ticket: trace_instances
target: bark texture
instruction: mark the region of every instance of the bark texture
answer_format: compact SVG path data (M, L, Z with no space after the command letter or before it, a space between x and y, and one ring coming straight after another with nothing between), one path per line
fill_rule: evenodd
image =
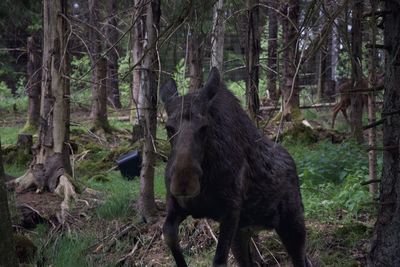
M95 69L96 71L96 83L94 86L95 90L93 90L92 95L92 111L93 117L94 129L102 129L106 132L111 132L110 126L108 122L107 107L107 92L106 87L107 65L107 60L103 58L98 59Z
M268 83L267 85L267 89L270 99L274 101L278 101L279 95L277 88L278 66L278 28L277 1L273 0L269 0L269 4L272 8L268 8L268 62L267 79Z
M17 190L21 191L31 187L36 187L38 192L46 190L56 193L64 198L62 205L62 210L68 209L69 201L71 197L75 197L74 187L70 181L71 175L71 168L69 156L69 146L68 148L69 134L70 113L69 106L69 79L65 78L69 76L69 64L67 46L67 22L64 18L67 8L67 4L66 0L43 0L43 74L41 94L41 108L40 112L41 120L38 141L34 148L34 157L29 170L26 174L13 181L17 186ZM64 212L60 219L64 220Z
M39 126L40 110L40 99L41 77L41 56L39 52L40 47L39 46L37 36L33 35L27 38L27 53L28 57L27 68L27 86L26 91L29 98L28 107L27 121L22 131L23 132L35 133Z
M385 72L385 82L384 105L382 115L385 119L383 126L383 162L382 181L380 185L380 201L377 221L375 225L368 262L369 266L377 267L392 266L400 266L400 259L399 255L400 247L400 154L399 146L400 144L400 117L399 113L400 107L400 55L398 51L400 50L400 15L400 5L399 1L390 0L385 2L385 10L391 11L385 17L384 44L388 49Z
M121 105L120 96L118 76L118 58L119 60L118 47L119 47L117 43L119 37L119 33L117 29L118 25L117 20L117 12L118 12L116 0L110 0L105 2L108 13L108 20L106 30L106 37L108 41L107 48L110 49L108 53L107 68L107 80L106 85L108 98L113 107L118 109L122 107Z
M44 20L43 57L43 64L44 68L43 72L41 102L41 112L40 116L45 119L45 123L40 124L39 145L38 143L39 153L36 157L35 165L44 164L46 160L54 157L60 159L60 165L65 167L64 171L71 173L69 158L69 151L66 145L69 138L69 123L70 119L69 102L69 80L65 78L69 71L69 66L68 53L66 53L67 45L66 41L67 37L67 23L59 14L66 14L67 4L65 0L61 0L53 1L47 0L43 2L44 8L43 16ZM51 186L51 191L55 189Z
M144 131L144 136L142 168L140 176L141 181L140 188L139 208L143 218L147 221L151 220L157 212L154 196L154 169L156 158L154 147L154 141L156 137L157 111L157 91L158 79L157 72L158 64L156 52L156 43L157 33L156 29L159 30L159 25L161 13L159 0L153 0L146 5L146 16L145 27L147 35L146 43L143 49L149 51L144 55L143 68L141 75L141 91L143 95L143 106L139 107L142 111L143 116L140 121Z
M7 195L7 191L5 185L5 176L3 166L2 157L1 142L0 145L0 219L1 217L0 224L0 266L7 266L14 267L18 266L17 261L15 249L15 244L13 234L13 232L8 205Z
M377 31L375 14L377 6L377 0L370 0L372 16L370 19L370 36L369 40L372 46L369 50L369 83L372 88L375 88L377 84L376 69L376 37ZM369 180L377 180L377 151L373 149L368 152L369 160ZM373 91L368 94L368 116L369 124L376 122L375 98L375 94ZM373 127L368 130L368 143L369 147L376 147L377 142L376 141L377 138L376 133L376 129L377 128ZM376 182L369 185L369 189L373 197L377 192L377 186Z
M297 68L299 59L297 41L297 29L299 24L300 4L299 0L288 0L283 6L283 12L287 17L282 17L283 33L283 41L285 45L285 49L283 53L284 63L284 82L281 89L284 102L282 116L283 114L284 119L289 121L295 119L300 114L299 103L298 73L296 76L296 68Z
M259 13L260 13L258 0L247 0L247 10L248 14L247 29L247 37L245 49L246 49L246 68L247 72L246 85L246 102L248 111L251 118L255 121L257 120L257 115L259 111L259 105L260 107L258 91L259 92L258 84L259 86L259 67L260 45L260 22Z
M189 33L190 34L189 39L188 63L189 73L189 91L193 91L198 89L202 87L203 83L203 73L202 54L201 37L197 30L194 26Z
M143 43L145 31L145 7L141 4L142 0L135 0L135 17L132 19L137 21L133 27L132 33L133 37L132 44L132 59L134 67L133 69L132 86L132 100L134 108L134 114L132 114L132 118L136 118L139 119L140 115L140 110L138 109L139 103L139 99L141 84L140 79L141 81L142 57L144 52L143 49Z
M317 100L320 102L329 102L334 101L334 93L335 85L332 79L332 70L333 66L332 61L333 37L333 24L328 21L333 19L334 11L336 7L335 3L329 0L325 0L322 7L321 16L326 17L325 26L321 27L320 31L324 30L323 37L322 43L319 49L319 69L317 93Z
M352 83L354 89L362 89L362 78L363 80L362 71L362 23L363 1L359 0L353 0L352 13L351 47L352 57L351 61L352 71ZM351 102L350 117L351 134L354 139L359 143L363 143L362 120L362 94L358 92L350 95Z
M225 25L224 10L223 8L224 4L224 0L218 0L215 4L213 8L213 26L211 40L211 46L212 44L211 53L211 67L217 67L222 74L223 68L223 59L224 47Z
M89 22L90 26L89 31L89 43L90 55L92 70L92 101L91 116L93 123L93 130L102 130L105 132L111 132L111 128L108 122L107 113L107 100L106 81L107 69L105 60L101 58L102 44L99 23L99 0L89 0Z

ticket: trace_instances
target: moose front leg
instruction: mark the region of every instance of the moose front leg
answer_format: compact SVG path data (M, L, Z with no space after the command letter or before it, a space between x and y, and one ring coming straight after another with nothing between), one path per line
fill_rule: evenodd
M187 267L186 263L179 244L179 235L178 237L180 223L185 219L185 217L173 211L168 211L166 219L163 226L163 233L164 239L169 248L170 249L176 263L177 267Z
M227 266L227 262L230 248L238 226L240 215L238 207L236 210L225 216L224 216L220 222L220 230L217 247L213 262L213 267L222 267Z

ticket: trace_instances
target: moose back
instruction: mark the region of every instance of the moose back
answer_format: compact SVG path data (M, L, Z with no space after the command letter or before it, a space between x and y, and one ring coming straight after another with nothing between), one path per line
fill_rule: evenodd
M205 86L195 92L179 97L175 82L171 79L160 90L160 95L165 107L168 118L165 125L171 145L171 151L165 173L167 192L167 215L163 228L164 238L171 251L177 266L187 266L179 245L178 226L189 215L195 218L210 218L220 223L219 238L212 266L226 266L230 248L240 266L254 266L251 237L255 229L275 229L282 241L295 267L312 266L305 254L305 246L306 234L303 215L303 207L299 187L299 182L294 161L285 149L264 137L254 125L233 95L220 80L218 69L212 68Z

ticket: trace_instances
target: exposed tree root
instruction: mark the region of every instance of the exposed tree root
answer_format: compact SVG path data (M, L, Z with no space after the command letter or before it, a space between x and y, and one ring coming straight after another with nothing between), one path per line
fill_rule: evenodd
M61 212L58 217L61 223L64 224L66 216L66 211L68 211L70 202L72 199L76 201L77 197L75 189L73 185L70 181L70 177L68 175L64 174L64 175L60 176L58 185L55 190L54 193L64 198L61 204Z
M53 192L62 198L64 198L60 205L62 210L57 214L58 221L62 224L66 223L65 222L67 212L69 209L71 200L77 200L77 194L74 186L71 181L71 177L65 173L58 177L58 183L56 187ZM20 193L24 191L32 188L36 188L36 193L40 193L43 192L44 187L40 184L36 178L31 170L28 170L24 175L14 180L9 182L8 187L12 187L15 188L16 192Z
M10 181L9 184L11 187L15 187L15 188L17 192L21 192L26 190L32 187L38 187L37 181L36 180L33 174L29 169L25 174L15 179Z

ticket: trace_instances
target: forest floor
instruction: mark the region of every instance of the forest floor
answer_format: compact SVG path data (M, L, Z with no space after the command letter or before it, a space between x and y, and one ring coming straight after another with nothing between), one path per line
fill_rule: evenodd
M16 232L32 241L37 250L30 260L33 266L174 266L173 260L162 239L161 228L165 214L165 190L163 176L165 165L163 155L167 154L168 149L165 145L166 136L163 128L158 129L157 137L161 140L157 143L161 155L157 161L155 183L155 190L160 217L154 222L145 224L136 212L136 201L139 190L139 179L129 180L124 179L116 168L115 160L121 155L139 147L139 143L133 144L129 143L131 124L123 118L127 116L126 112L111 114L110 124L121 131L109 136L99 136L89 131L89 117L84 111L72 112L71 140L77 144L77 149L71 157L79 195L67 215L64 224L59 224L58 216L61 199L50 193L39 194L30 191L19 194L11 193L11 204ZM307 252L315 266L365 266L369 243L371 237L376 214L375 204L369 196L365 187L360 186L360 182L365 179L364 151L347 142L346 126L339 121L339 131L326 130L329 114L321 112L311 113L307 115L315 129L310 132L304 129L277 139L283 142L295 159L299 169L308 235ZM210 266L215 249L219 226L211 220L196 220L188 217L180 228L181 245L189 266ZM254 240L264 261L264 266L290 266L286 252L276 234L270 231L262 231ZM22 114L8 114L1 114L1 125L0 134L4 148L16 143L18 131L23 127L24 118ZM18 162L4 154L6 173L15 177L23 174L29 164L29 158L22 162ZM264 130L269 136L276 137L277 126L265 126ZM230 266L236 266L231 255Z

